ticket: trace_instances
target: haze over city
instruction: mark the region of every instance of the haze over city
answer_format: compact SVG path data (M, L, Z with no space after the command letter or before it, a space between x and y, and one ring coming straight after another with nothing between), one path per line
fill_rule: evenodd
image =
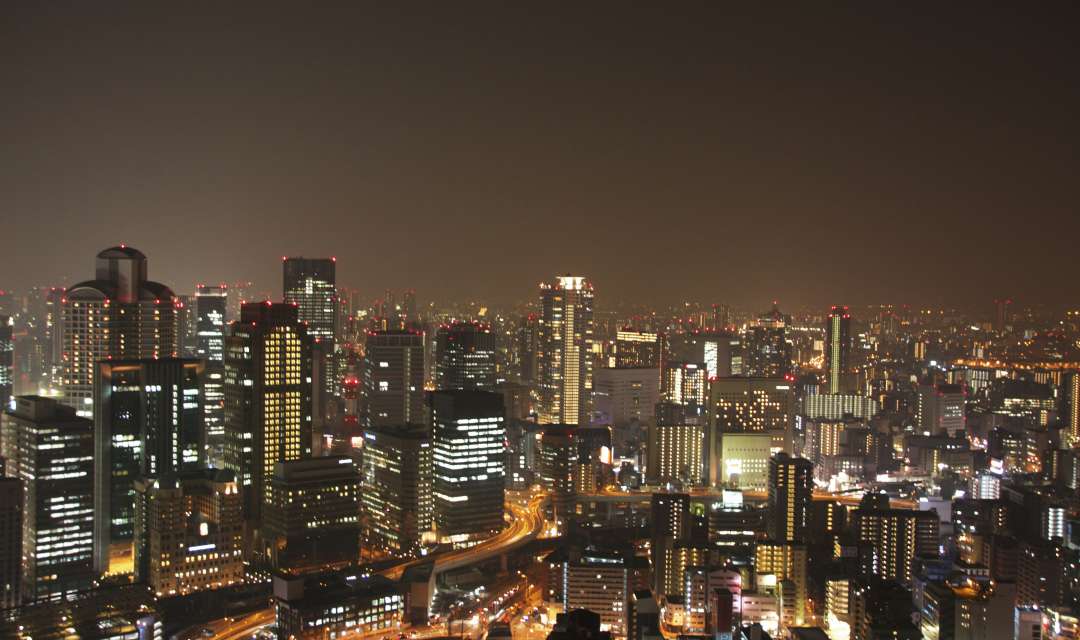
M1069 272L1074 265L1078 88L1074 78L1076 6L998 7L827 6L737 7L731 5L526 7L495 3L409 7L380 4L327 7L303 13L272 3L172 7L157 4L117 3L64 6L11 3L0 21L0 129L0 204L13 239L2 258L3 287L72 284L87 267L85 253L123 241L154 256L154 276L178 286L236 277L274 289L278 255L334 255L341 258L339 280L365 290L412 287L438 300L521 301L551 272L587 273L605 291L601 304L719 299L764 310L773 298L794 307L829 301L965 306L985 310L993 298L1010 295L1026 303L1053 303L1053 295L1080 293Z
M1080 4L756 3L165 3L107 1L0 5L0 566L0 640L1077 640L1080 636L1080 281L1077 277Z

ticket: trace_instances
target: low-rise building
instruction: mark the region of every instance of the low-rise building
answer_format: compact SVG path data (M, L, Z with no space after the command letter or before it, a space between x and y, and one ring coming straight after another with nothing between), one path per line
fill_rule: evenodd
M309 640L344 637L348 634L363 634L398 628L401 624L404 611L404 597L390 580L379 576L361 575L359 570L342 570L332 572L299 576L289 576L278 574L273 577L273 601L276 613L278 639Z
M243 579L243 531L242 504L238 486L233 471L206 468L189 470L156 478L144 478L136 481L134 558L136 580L145 583L159 596L178 595L230 586Z

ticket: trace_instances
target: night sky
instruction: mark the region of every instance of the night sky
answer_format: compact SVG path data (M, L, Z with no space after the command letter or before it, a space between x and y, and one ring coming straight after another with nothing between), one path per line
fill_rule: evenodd
M574 3L375 3L344 8L293 3L289 10L258 3L6 3L0 9L0 213L4 222L0 288L69 283L90 277L95 251L123 241L149 254L151 276L184 293L198 281L250 279L279 293L281 255L337 255L340 283L377 295L386 287L416 287L420 299L528 300L540 280L567 270L593 278L600 301L720 301L757 308L778 297L782 306L886 301L990 308L992 298L1010 294L1020 302L1070 303L1080 295L1077 270L1080 85L1077 4L1030 3L1003 10L980 3L795 3L780 12L778 3L651 3L646 7Z

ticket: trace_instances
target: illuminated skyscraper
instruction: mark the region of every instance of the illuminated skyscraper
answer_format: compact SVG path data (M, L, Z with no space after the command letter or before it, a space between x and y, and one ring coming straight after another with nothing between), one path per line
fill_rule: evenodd
M770 538L778 542L800 542L804 541L810 514L813 484L813 464L804 458L795 458L781 451L769 461L768 512L768 523Z
M228 303L228 291L224 284L215 286L199 284L195 296L196 320L197 327L196 356L206 361L206 368L203 380L203 397L204 421L208 444L215 447L221 446L224 436L224 352L225 326Z
M666 401L682 405L686 408L687 415L699 416L703 414L706 403L707 377L707 369L703 363L674 362L668 365L665 369L663 375L663 393Z
M1065 391L1064 396L1066 409L1066 435L1070 446L1074 448L1080 447L1080 373L1071 373L1065 379Z
M430 395L433 430L433 476L434 520L439 539L482 536L502 528L504 511L506 440L505 414L502 394L479 391L437 391Z
M92 413L94 376L97 361L109 359L138 359L175 357L178 351L177 322L174 294L167 286L147 280L147 256L133 248L121 245L104 250L96 256L96 279L75 284L67 290L63 304L63 333L64 387L65 402L74 407L79 415L89 417Z
M430 428L419 425L388 427L373 427L364 431L363 463L361 471L364 488L361 508L364 515L364 531L366 542L372 546L396 555L416 554L420 549L422 535L432 528L432 453Z
M939 552L939 520L935 511L923 511L889 508L888 497L870 494L863 498L860 507L852 512L851 519L858 541L873 548L873 553L869 560L869 572L884 579L910 584L913 576L913 561L917 555L937 556Z
M584 277L560 276L556 282L541 284L539 387L540 400L539 415L540 423L587 424L592 386L593 303L594 295L592 284Z
M825 369L827 377L828 393L832 394L843 393L852 393L854 385L851 374L851 348L850 315L846 306L832 306L826 324Z
M614 368L649 368L662 369L664 365L665 339L663 335L655 332L639 331L627 328L618 330L616 334Z
M3 414L2 451L6 464L5 475L22 480L24 498L22 536L22 600L24 605L35 600L60 598L90 588L94 575L92 565L94 505L93 500L93 422L76 415L74 409L47 398L36 396L17 396L14 407Z
M297 307L290 303L244 303L239 322L234 323L225 342L225 466L235 472L243 494L246 517L258 523L276 463L310 457L312 444L312 383L311 340L304 325L297 319Z
M315 365L318 369L318 376L325 396L329 397L337 394L339 382L336 378L334 365L335 347L338 339L337 324L337 314L338 296L336 282L336 258L317 258L290 257L283 260L283 298L285 302L297 305L299 322L307 325L307 332L313 342L320 344L319 352L324 356Z
M158 360L112 360L100 362L95 386L94 423L94 555L95 569L103 573L109 570L110 558L128 556L134 531L135 481L138 477L156 476L180 470L184 464L198 463L205 460L205 433L199 395L204 368L203 360L166 358Z
M366 414L362 422L365 427L421 424L426 422L426 412L424 402L424 336L421 332L396 330L373 332L368 333L361 373Z
M772 436L774 450L792 452L792 423L794 411L794 397L791 381L781 378L757 378L731 377L713 380L709 386L709 404L708 408L709 424L712 431L710 441L714 447L719 444L719 436L725 433L767 433Z
M494 390L497 380L497 352L496 336L488 325L465 322L456 322L449 325L439 326L436 335L436 361L435 380L437 389L453 389Z

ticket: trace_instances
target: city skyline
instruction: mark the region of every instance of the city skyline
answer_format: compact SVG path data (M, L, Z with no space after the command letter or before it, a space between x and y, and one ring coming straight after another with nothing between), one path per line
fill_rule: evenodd
M4 288L72 284L84 270L81 252L125 242L156 256L154 278L182 288L201 281L254 280L262 290L276 291L279 255L337 256L345 285L418 289L454 299L508 302L530 299L533 285L555 273L586 273L608 300L720 300L755 309L776 298L786 306L875 302L974 306L1007 295L1024 304L1080 294L1080 285L1052 276L1069 270L1077 189L1070 170L1078 93L1067 63L1077 50L1064 25L1075 23L1075 6L1036 14L1007 9L936 8L933 18L910 7L792 7L785 14L693 6L682 12L623 8L616 21L595 6L567 15L494 5L464 21L457 8L435 7L416 15L391 7L337 9L298 18L265 6L251 16L233 6L176 15L161 6L72 7L62 12L24 5L0 29L0 79L11 97L0 109L6 142L0 154L0 203L18 240L4 256ZM394 242L414 248L405 262L385 253ZM441 276L447 259L458 263L453 281ZM1030 220L1053 232L1024 234ZM672 282L674 270L696 274Z
M175 4L122 1L107 3L8 3L0 21L0 218L6 222L0 254L0 639L69 640L1077 640L1080 636L1080 280L1074 279L1079 112L1080 4L1007 6L899 3L466 3Z

